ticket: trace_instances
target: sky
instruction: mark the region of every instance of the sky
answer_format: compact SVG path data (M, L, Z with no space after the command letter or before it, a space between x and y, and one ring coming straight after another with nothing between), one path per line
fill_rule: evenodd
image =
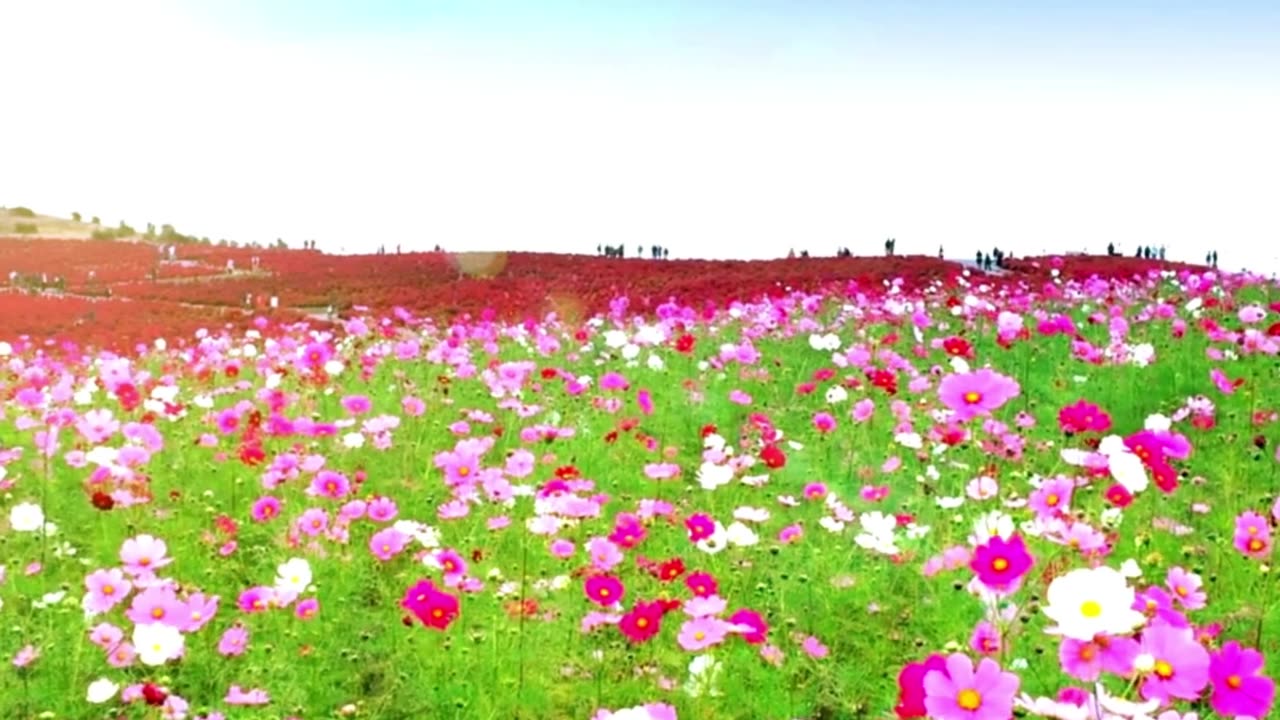
M0 202L63 216L75 211L137 226L168 223L189 234L258 242L315 240L329 252L373 252L376 248L593 252L598 244L665 245L673 257L771 258L788 252L880 254L885 238L896 237L898 253L964 257L998 246L1017 255L1166 245L1169 258L1194 260L1217 248L1223 267L1280 271L1280 2L1099 1L1008 3L966 1L702 0L436 0L208 0L0 0L2 90Z

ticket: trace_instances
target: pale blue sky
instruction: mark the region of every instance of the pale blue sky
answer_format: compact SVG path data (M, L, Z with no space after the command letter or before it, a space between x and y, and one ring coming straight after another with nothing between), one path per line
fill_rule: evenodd
M763 256L803 248L822 254L844 245L874 253L891 234L906 251L965 255L997 243L1018 253L1166 243L1175 256L1198 257L1215 244L1226 263L1279 266L1280 216L1272 209L1280 189L1280 4L1256 2L979 3L975 2L511 2L251 2L49 0L41 3L0 3L0 27L21 28L0 45L0 67L23 69L6 80L6 94L32 110L0 119L10 143L0 177L0 204L25 204L53 213L85 212L134 223L169 222L196 234L258 240L317 238L325 249L353 251L400 243L406 248L593 250L597 243L666 243L676 255Z

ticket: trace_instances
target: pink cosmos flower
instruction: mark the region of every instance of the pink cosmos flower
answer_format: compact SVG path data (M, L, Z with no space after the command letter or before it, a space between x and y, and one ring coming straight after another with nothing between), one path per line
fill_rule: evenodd
M810 635L805 637L801 644L801 648L806 654L815 659L825 659L829 654L829 649L815 636Z
M1144 630L1141 640L1141 652L1148 654L1155 659L1155 668L1142 682L1140 690L1143 698L1167 703L1175 699L1196 700L1209 681L1210 658L1208 652L1196 639L1192 630L1163 624L1152 624Z
M1189 572L1182 568L1174 566L1167 573L1166 584L1170 591L1173 599L1188 610L1202 609L1206 605L1207 595L1201 590L1202 580L1197 574Z
M179 628L187 622L187 609L185 603L179 601L173 588L169 586L151 586L136 595L126 615L130 621L138 625L154 623L162 623Z
M677 636L677 641L684 650L692 652L698 652L721 643L732 628L729 623L714 617L702 617L688 620L681 627Z
M315 617L319 611L319 601L315 598L308 598L298 602L295 608L295 615L300 619L305 620L309 620Z
M249 637L248 629L238 624L227 629L220 638L218 645L218 652L224 656L239 656L246 650Z
M346 412L351 415L359 415L367 413L371 410L372 404L368 397L360 395L353 395L342 398L341 403Z
M97 613L104 613L109 611L117 604L125 599L132 590L132 585L125 577L123 572L117 568L97 570L86 577L85 584L88 591L88 597L85 604L86 608Z
M998 663L990 658L982 659L975 670L973 663L967 656L957 653L945 658L946 671L931 670L924 675L925 696L924 703L930 717L940 720L1005 720L1013 715L1013 699L1020 685L1020 679L1017 675L1002 671Z
M394 500L383 496L378 496L368 502L366 508L366 512L369 519L375 522L383 523L392 521L398 515L398 507Z
M351 485L349 479L343 474L329 470L322 470L315 475L309 488L308 494L333 499L342 499L351 491Z
M146 534L124 540L120 554L120 558L124 565L124 570L135 577L151 576L155 570L168 565L172 562L172 558L166 558L167 546L164 541Z
M265 522L280 515L281 503L279 499L269 495L258 498L253 504L251 508L251 517L257 522Z
M370 551L382 562L389 561L402 551L407 545L411 537L393 527L388 527L380 530L372 535L369 542Z
M1263 516L1251 511L1246 511L1237 517L1234 535L1234 547L1249 558L1262 559L1270 555L1272 544L1271 529L1269 524Z
M989 414L1020 394L1019 384L1013 379L989 369L983 368L976 371L965 373L955 373L945 376L939 385L938 392L940 401L955 414L956 420L963 421Z
M270 699L268 693L263 689L244 690L238 685L232 685L223 701L230 705L264 705L269 703Z

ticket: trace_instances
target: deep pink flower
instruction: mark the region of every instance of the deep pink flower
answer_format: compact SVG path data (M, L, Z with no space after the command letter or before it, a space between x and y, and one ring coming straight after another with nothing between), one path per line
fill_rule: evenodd
M1261 673L1264 666L1263 655L1252 648L1244 648L1233 640L1225 644L1220 651L1210 657L1209 677L1213 687L1210 704L1214 711L1223 716L1243 716L1263 718L1269 715L1275 694L1275 682Z
M1004 592L1012 589L1033 566L1034 560L1027 550L1021 536L1016 534L1006 541L998 535L994 535L985 543L975 548L969 567L977 574L979 581L992 590Z

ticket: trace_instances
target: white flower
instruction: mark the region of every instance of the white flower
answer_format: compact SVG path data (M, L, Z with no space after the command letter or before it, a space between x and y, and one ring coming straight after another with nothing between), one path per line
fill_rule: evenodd
M963 357L954 356L949 360L954 373L966 373L970 372L970 365Z
M632 343L626 343L621 349L621 356L626 360L634 360L640 355L640 347Z
M843 386L835 385L827 390L825 396L826 402L830 404L836 404L844 402L848 397L848 393Z
M335 360L329 360L324 364L323 368L326 374L330 376L337 376L343 371L345 367L341 361Z
M696 547L703 552L710 554L716 554L725 549L728 543L728 530L720 523L716 521L715 530L712 535L696 542Z
M350 432L345 434L344 435L342 440L344 447L351 449L358 449L364 446L365 442L365 438L364 435L358 432Z
M723 666L709 654L703 654L692 659L688 666L689 678L685 685L685 692L694 697L704 695L717 696L721 694L716 684Z
M308 562L301 558L292 558L286 562L278 566L278 573L275 583L275 589L282 594L291 594L295 596L307 590L313 579L313 574Z
M699 469L696 478L701 487L706 490L714 490L732 481L734 474L734 469L726 465L717 465L712 463L704 462Z
M7 342L0 341L0 357L9 357L12 353L12 346Z
M758 544L759 540L758 535L747 526L739 521L735 521L726 529L726 539L728 543L736 546L743 547L752 546Z
M1171 427L1171 420L1166 416L1159 414L1154 414L1147 417L1144 424L1145 429L1150 431L1165 432L1169 431Z
M1098 634L1119 635L1128 634L1147 620L1142 613L1132 608L1136 594L1123 574L1111 568L1103 566L1096 568L1082 568L1071 571L1054 579L1047 589L1047 604L1043 607L1045 614L1058 625L1047 632L1087 642Z
M606 346L611 349L617 349L621 348L628 343L628 338L625 332L618 330L610 330L603 333L604 342Z
M647 367L652 371L662 371L665 367L665 362L660 355L650 354L646 362Z
M1142 461L1135 454L1125 452L1110 456L1108 466L1110 473L1115 480L1133 494L1142 493L1149 485L1149 479Z
M1143 343L1130 348L1131 362L1138 367L1145 367L1151 364L1155 357L1155 350L1153 345L1149 343Z
M964 496L950 497L940 496L935 500L935 504L940 508L945 509L953 509L959 507L964 504L965 500Z
M745 506L734 509L733 517L737 520L749 522L765 522L772 516L767 509Z
M821 527L834 534L842 532L845 528L845 524L832 516L825 516L818 521Z
M1131 558L1124 561L1121 566L1120 569L1121 574L1128 578L1135 579L1141 577L1143 573L1140 566L1134 559Z
M1015 524L1012 517L998 510L993 510L979 517L974 526L974 530L970 540L974 546L986 543L990 538L998 536L1007 541L1015 531Z
M162 623L150 623L136 626L132 635L132 640L142 664L152 666L158 666L180 655L185 645L184 637L178 629L170 625Z
M861 514L859 521L862 531L855 538L855 543L860 547L887 555L894 555L899 552L894 535L894 530L897 524L896 518L878 511L874 511Z
M895 437L895 441L899 444L910 449L919 449L923 447L923 441L921 436L917 433L912 432L910 433L898 433Z
M44 513L40 506L33 503L21 503L11 508L9 519L11 527L15 532L35 532L43 528L45 520Z
M99 678L88 685L86 699L89 703L96 704L102 704L112 699L120 689L119 685L105 678Z

